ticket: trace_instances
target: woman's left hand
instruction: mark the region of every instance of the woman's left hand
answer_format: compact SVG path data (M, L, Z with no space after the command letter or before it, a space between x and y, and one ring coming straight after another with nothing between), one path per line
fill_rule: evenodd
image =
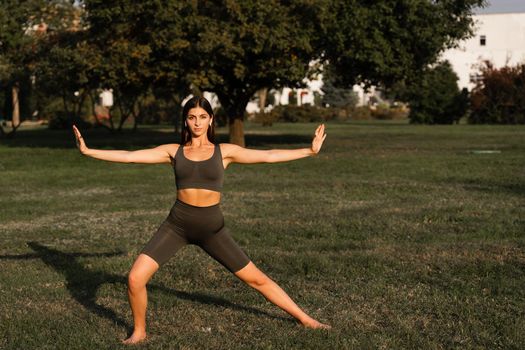
M324 132L325 128L324 124L320 124L316 129L314 138L312 142L312 146L311 149L316 155L320 150L322 145L327 135Z

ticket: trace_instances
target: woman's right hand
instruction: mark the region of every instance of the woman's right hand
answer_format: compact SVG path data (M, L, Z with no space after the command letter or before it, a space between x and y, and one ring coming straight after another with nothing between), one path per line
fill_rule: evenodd
M76 140L76 144L79 150L82 154L85 154L87 152L88 148L85 143L83 138L80 132L76 126L74 124L72 127L75 134Z

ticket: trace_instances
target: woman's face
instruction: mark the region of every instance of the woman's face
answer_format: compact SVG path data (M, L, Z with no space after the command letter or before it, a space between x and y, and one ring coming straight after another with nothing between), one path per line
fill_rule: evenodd
M194 108L190 109L186 118L186 122L192 134L192 136L197 137L203 134L205 134L210 126L212 119L208 113L204 109L199 107Z

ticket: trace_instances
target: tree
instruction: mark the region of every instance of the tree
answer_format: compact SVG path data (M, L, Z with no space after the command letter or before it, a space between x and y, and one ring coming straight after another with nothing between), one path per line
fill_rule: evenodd
M324 57L337 72L337 83L342 86L351 86L358 82L368 85L376 85L389 86L396 82L414 78L430 64L435 63L443 50L457 45L457 41L472 35L472 12L474 8L484 4L485 0L441 0L437 1L387 0L375 1L353 0L344 1L330 0L318 13L317 23L319 27L316 46L323 49Z
M185 1L161 1L138 2L127 0L110 1L96 0L85 1L90 26L89 31L90 42L95 47L101 58L97 71L100 84L114 89L117 107L120 111L119 131L128 117L132 115L134 120L134 131L142 116L140 112L143 98L153 90L155 95L172 101L176 107L189 92L189 83L186 79L182 65L184 50L189 44L184 38L185 34L183 30L184 21L180 10Z
M304 77L312 73L309 63L320 57L323 64L329 63L337 72L336 84L349 87L356 83L374 84L388 86L399 80L409 80L415 77L430 64L436 61L441 51L472 34L472 9L483 4L484 0L466 0L414 1L408 0L358 1L320 0L316 1L264 2L252 0L239 3L224 1L197 1L190 19L194 24L190 32L198 34L191 42L189 58L196 63L192 80L202 89L216 92L229 117L230 127L230 140L235 143L243 144L242 129L242 118L246 104L256 91L265 87L300 86Z
M0 125L0 135L8 135L12 136L21 123L24 116L20 114L19 104L21 91L24 82L34 81L37 64L41 57L38 53L42 44L46 39L46 33L49 27L55 31L60 31L71 26L73 18L73 6L71 2L66 0L53 0L49 1L39 0L28 0L23 2L12 0L3 0L0 4L0 50L0 88L11 90L12 102L12 111L11 116L13 129L7 134ZM31 84L25 84L25 94L31 88Z
M485 62L482 68L482 79L478 81L471 95L471 107L472 111L469 117L469 123L475 123L514 124L525 124L525 64L520 64L513 67L508 66L497 69L489 62Z
M27 34L28 30L39 20L35 18L40 12L40 8L43 4L39 1L27 1L22 3L12 0L7 0L0 2L0 88L10 91L11 99L12 103L9 104L12 108L9 114L12 121L12 130L7 134L1 125L0 128L0 136L10 135L11 136L15 133L21 122L19 108L20 83L22 79L27 79L30 74L30 54L34 43L35 37Z
M320 54L312 45L311 39L315 34L313 23L318 4L314 2L297 1L252 1L196 1L190 6L191 12L188 17L191 46L188 47L185 65L189 73L189 79L200 89L216 93L223 108L228 116L230 135L230 142L244 146L243 120L247 104L257 91L266 88L299 87L304 85L303 80L316 70L309 63Z
M54 9L80 4L86 6L90 38L76 44L81 49L97 47L92 51L102 57L91 62L78 62L80 68L87 63L90 67L83 69L90 86L105 83L114 89L122 109L123 119L137 109L141 94L151 89L173 91L174 99L180 101L189 90L190 83L197 91L210 91L216 93L229 121L231 142L244 145L243 121L246 105L256 92L270 88L290 87L295 88L304 86L304 79L312 76L320 66L329 63L336 71L336 83L346 88L360 82L387 86L398 80L410 81L436 60L441 51L471 34L471 13L474 6L482 4L484 0L441 0L437 1L387 0L370 1L358 0L341 1L337 0L248 0L240 2L225 0L156 0L140 2L129 0L106 1L102 0L66 1L27 0L23 5L37 4L38 10L25 11L25 15L55 4ZM23 52L15 41L6 52L2 46L0 65L12 67L17 60L5 54ZM37 18L21 16L17 33L29 24L42 22ZM1 6L8 3L12 11L18 11L18 1L5 0ZM65 62L75 62L74 52L63 52ZM59 24L62 17L54 15Z
M139 100L148 92L152 82L152 73L150 69L151 59L151 49L147 32L138 30L147 15L141 10L147 5L143 2L123 1L93 1L86 1L87 19L89 23L89 41L100 58L96 67L97 77L100 87L111 88L115 97L115 105L120 113L120 119L116 130L121 131L125 122L130 116L134 117L134 130L136 130L140 106ZM112 113L109 118L111 131L115 130ZM97 99L94 94L92 100Z
M465 96L465 90L459 91L457 83L458 78L448 61L444 61L426 69L419 75L418 79L407 86L402 85L390 90L390 94L409 103L410 111L409 118L412 123L441 124L451 124L457 121L466 114L468 107L468 94Z
M82 31L65 31L50 34L46 44L41 47L36 73L36 84L37 88L47 91L47 95L61 97L63 106L62 121L67 127L73 123L80 124L82 110L86 100L90 98L93 89L97 87L96 78L94 74L94 68L99 57L95 54L95 50L86 42L86 33Z

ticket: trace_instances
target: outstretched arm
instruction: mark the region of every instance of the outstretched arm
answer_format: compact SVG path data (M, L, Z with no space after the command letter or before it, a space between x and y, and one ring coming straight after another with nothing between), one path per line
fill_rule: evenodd
M163 145L150 149L132 151L114 150L107 150L91 149L87 147L83 138L78 129L74 124L73 126L73 130L75 134L77 147L78 147L80 152L84 155L107 161L127 163L170 163L171 160L169 151L173 149L177 145L171 144Z
M230 163L243 163L247 164L254 163L272 163L289 161L315 155L319 152L326 137L324 124L317 126L311 148L291 149L282 149L260 150L247 149L236 145L230 144L226 147L224 157Z

